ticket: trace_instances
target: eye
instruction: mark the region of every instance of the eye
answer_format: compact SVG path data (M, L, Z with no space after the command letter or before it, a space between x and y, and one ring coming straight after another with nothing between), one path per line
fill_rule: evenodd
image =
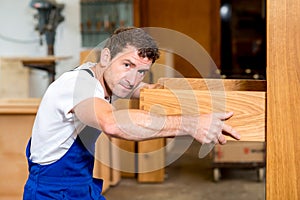
M124 63L125 68L130 68L131 65L128 63Z
M139 75L144 76L146 74L147 70L138 70Z

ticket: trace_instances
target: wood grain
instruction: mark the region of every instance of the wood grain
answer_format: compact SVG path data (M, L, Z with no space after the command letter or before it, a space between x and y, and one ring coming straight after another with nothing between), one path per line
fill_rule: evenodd
M156 139L145 141L138 142L138 179L139 182L162 182L164 181L165 173L165 151L164 153L165 139L163 138L159 139Z
M120 181L121 180L120 163L120 149L118 148L119 146L120 141L119 139L110 137L110 152L111 162L110 164L111 170L110 185L113 186L117 185Z
M244 79L246 80L238 79L213 79L179 78L161 78L157 81L166 88L182 90L207 90L214 91L212 90L225 91L266 91L266 84L267 84L265 80L254 80Z
M111 175L111 170L110 165L111 161L110 152L110 142L109 137L105 134L100 134L100 135L96 142L95 147L95 161L94 166L93 177L101 179L103 179L103 185L102 192L106 192L109 187L110 187Z
M118 145L120 155L119 160L120 164L121 174L122 177L133 178L135 177L135 173L137 172L136 165L136 159L135 155L136 151L136 142L132 141L129 141L121 139L116 139L119 140Z
M230 119L226 123L235 128L242 136L242 141L265 141L265 92L231 91L216 91L184 90L151 89L144 89L141 93L141 98L140 105L142 109L150 111L154 113L166 115L189 114L201 114L215 112L233 111L236 114ZM229 136L227 140L232 140Z
M300 28L299 24L300 18L300 1L296 0L267 0L267 91L267 142L266 199L271 200L294 199L292 200L300 199L300 147L299 143L300 119L300 52Z

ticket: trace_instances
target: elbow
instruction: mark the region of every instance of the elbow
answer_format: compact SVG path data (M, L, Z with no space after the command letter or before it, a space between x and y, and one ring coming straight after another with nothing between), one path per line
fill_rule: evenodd
M114 137L120 138L121 136L121 132L116 123L111 121L105 121L101 123L100 124L100 128L102 132L109 136Z

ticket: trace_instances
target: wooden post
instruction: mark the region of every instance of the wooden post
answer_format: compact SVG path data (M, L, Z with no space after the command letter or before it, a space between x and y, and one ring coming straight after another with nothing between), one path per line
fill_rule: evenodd
M266 134L267 142L266 195L267 200L300 199L300 175L299 171L300 163L300 147L299 143L300 119L300 28L299 24L300 20L300 1L296 0L268 0L267 3L267 136Z

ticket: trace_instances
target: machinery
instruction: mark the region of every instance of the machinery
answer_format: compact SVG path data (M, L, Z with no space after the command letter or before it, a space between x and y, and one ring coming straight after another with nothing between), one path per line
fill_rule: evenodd
M40 44L43 45L42 35L45 34L47 46L47 52L48 56L54 56L54 50L55 36L57 27L64 19L60 12L64 9L64 4L59 4L54 0L32 0L30 4L31 7L37 9L38 13L34 16L38 21L38 25L34 28L40 33ZM55 61L44 62L41 61L37 62L32 62L24 63L24 66L45 71L48 73L49 79L49 84L53 82L55 78L55 65L56 65Z
M64 8L64 4L59 4L54 0L32 0L30 4L30 6L38 10L38 12L35 16L36 19L38 19L38 23L36 27L36 29L40 34L41 37L45 33L48 50L48 55L54 55L54 48L56 29L59 24L63 21L64 21L64 17L61 14L61 12ZM42 46L42 39L40 39L40 42Z

